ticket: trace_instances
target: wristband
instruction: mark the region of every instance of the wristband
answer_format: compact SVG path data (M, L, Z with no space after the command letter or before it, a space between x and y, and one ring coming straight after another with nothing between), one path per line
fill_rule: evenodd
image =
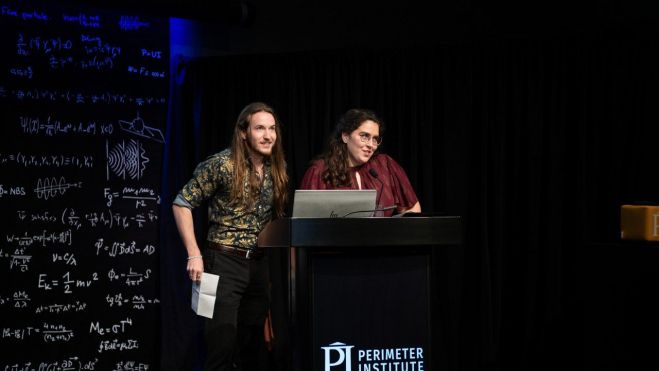
M200 255L195 255L197 256L191 256L187 258L188 262L190 260L197 259L197 258L201 259L204 258Z

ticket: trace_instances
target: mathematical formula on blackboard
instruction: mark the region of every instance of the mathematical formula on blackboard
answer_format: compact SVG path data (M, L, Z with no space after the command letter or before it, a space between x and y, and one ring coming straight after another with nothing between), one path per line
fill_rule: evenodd
M49 3L2 1L0 7L0 118L3 133L0 148L0 203L5 221L0 231L0 277L6 284L0 290L0 346L3 350L0 371L62 370L150 370L158 368L159 258L160 167L165 138L164 131L167 110L169 58L168 20L138 16L108 9L72 8Z

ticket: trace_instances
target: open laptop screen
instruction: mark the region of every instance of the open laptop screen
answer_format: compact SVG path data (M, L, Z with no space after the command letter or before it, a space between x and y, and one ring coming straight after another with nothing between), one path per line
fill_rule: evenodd
M376 190L372 189L365 190L295 190L292 217L297 218L315 218L368 217L373 216L376 199Z

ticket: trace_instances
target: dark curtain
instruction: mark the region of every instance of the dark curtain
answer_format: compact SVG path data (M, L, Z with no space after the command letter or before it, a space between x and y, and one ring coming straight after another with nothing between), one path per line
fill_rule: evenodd
M174 88L174 112L170 130L168 178L172 193L190 173L196 161L227 146L238 111L248 102L260 100L272 104L283 123L283 138L291 180L297 185L310 159L322 150L328 133L339 115L351 107L367 107L381 114L387 125L382 149L403 164L417 192L424 211L438 211L465 217L465 244L457 251L437 251L434 255L441 334L441 370L548 370L571 365L594 370L621 361L614 352L597 352L615 344L616 336L598 327L610 325L607 321L594 321L583 295L590 243L618 241L620 204L638 201L658 201L657 139L658 57L656 37L619 29L569 37L483 40L415 49L348 50L217 57L183 63L186 74L182 85ZM163 319L179 331L181 322L192 323L187 307L183 255L177 236L169 236L174 264L165 261L164 284L171 308ZM275 312L285 309L285 251L273 258ZM163 365L177 362L192 336L177 334L175 339L164 339ZM275 333L285 334L285 321L275 322ZM285 359L275 355L274 365L286 370Z
M180 189L189 179L197 163L203 159L201 152L203 139L200 130L201 122L193 112L198 112L201 103L198 95L191 90L189 81L185 83L188 78L188 70L187 61L179 57L178 63L174 63L171 70L170 101L166 134L166 143L163 159L161 190L161 267L160 271L161 289L161 370L181 371L201 369L203 356L202 341L202 320L191 309L191 283L186 272L187 254L179 237L171 209L173 200ZM198 241L204 242L206 216L200 208L193 212L195 233Z

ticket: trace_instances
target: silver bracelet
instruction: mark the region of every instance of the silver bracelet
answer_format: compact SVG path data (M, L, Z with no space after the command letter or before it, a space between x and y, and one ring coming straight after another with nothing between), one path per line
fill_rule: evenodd
M197 255L195 256L191 256L187 258L188 261L191 260L199 258L199 259L203 258L202 255Z

